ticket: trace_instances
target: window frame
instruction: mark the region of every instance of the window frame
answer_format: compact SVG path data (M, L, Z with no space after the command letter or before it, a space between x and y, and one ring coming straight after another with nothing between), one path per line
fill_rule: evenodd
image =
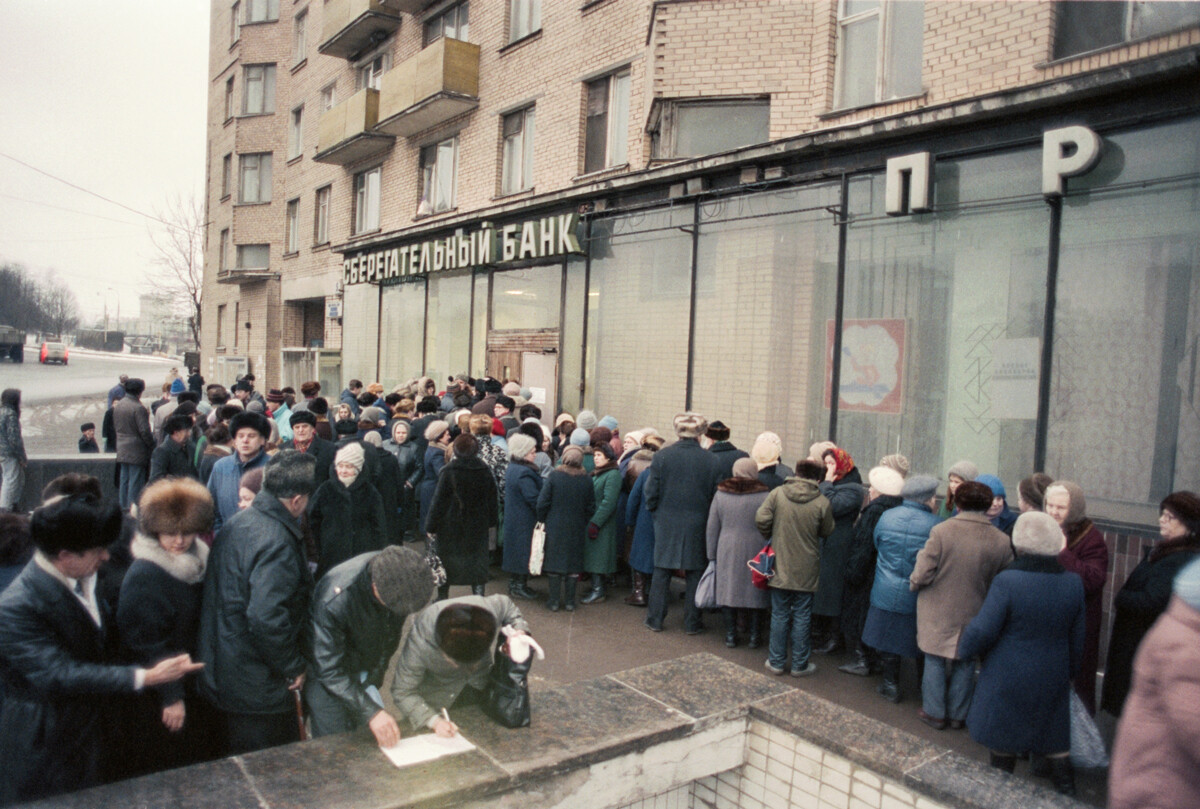
M337 105L336 90L337 83L336 80L322 87L320 91L320 95L321 113L327 112Z
M220 199L223 200L229 198L231 194L232 170L232 162L233 152L225 154L222 159L221 194Z
M242 12L240 0L235 0L231 7L230 49L240 41L240 34L241 26L240 17Z
M507 44L514 43L534 35L542 30L541 14L542 10L541 0L510 0L509 5L508 30Z
M244 65L243 73L242 115L246 116L274 114L275 109L276 71L276 64L260 64ZM252 89L253 85L258 82L262 84L260 109L251 109ZM261 78L254 78L254 71L262 71Z
M292 109L289 116L287 157L289 161L301 158L304 150L303 137L303 118L304 104L300 104Z
M390 70L393 64L390 49L386 44L355 63L355 92L368 88L379 90L383 74ZM380 64L377 72L374 67L375 62Z
M422 21L422 47L427 47L443 37L447 37L461 41L469 41L470 31L469 6L471 0L462 0L446 7ZM446 34L446 18L454 15L455 35ZM431 28L436 24L437 28L436 33L431 33Z
M239 167L238 204L267 204L271 202L272 163L273 153L268 152L239 154ZM257 199L247 199L246 191L247 187L247 175L252 170L256 176L255 184L258 190ZM265 176L263 171L264 159L266 168Z
M353 198L352 235L357 236L381 230L381 202L382 166L375 166L354 175ZM371 184L371 177L375 178L374 185Z
M582 151L583 173L587 174L611 169L626 164L628 160L628 126L630 118L631 66L627 65L605 75L584 82L584 142ZM589 165L589 130L590 120L600 116L589 114L592 103L593 87L599 87L603 82L605 86L605 128L603 165L597 166ZM617 91L622 79L624 88L624 111L617 110L616 106L621 100ZM613 112L624 112L620 116Z
M270 269L270 243L264 244L257 243L255 244L236 245L235 251L237 264L236 269L240 270L261 271ZM246 266L243 262L243 257L250 248L263 248L266 255L266 264L262 266Z
M534 142L536 138L536 105L530 105L500 116L500 138L501 160L500 192L501 196L524 192L533 188ZM509 121L519 117L520 121L520 130L510 135L505 134ZM513 173L510 164L510 155L515 155L519 161L516 172L516 185L512 185ZM519 145L509 150L510 139L515 143L519 137Z
M230 256L231 238L231 229L227 227L221 230L219 236L218 259L218 271L224 271L229 269L228 260Z
M285 211L285 238L284 251L285 255L298 254L300 249L299 240L299 208L300 200L298 197L287 201Z
M449 137L420 147L419 152L419 175L420 179L418 208L417 213L418 217L443 213L454 210L457 202L457 180L459 156L458 133ZM449 200L439 200L430 194L431 190L441 190L448 185ZM442 158L444 148L448 150L450 157L450 165L447 169ZM448 182L444 178L447 171L450 175ZM433 155L432 163L427 157Z
M308 8L306 7L293 16L293 64L298 65L306 61Z
M919 95L924 91L922 86L915 93L897 93L890 90L896 83L895 77L891 75L891 57L895 46L893 42L892 19L896 9L895 0L880 0L876 7L848 15L844 13L847 0L838 0L836 22L836 47L834 71L834 96L832 109L836 111L850 110L882 104ZM847 28L871 19L875 19L876 37L874 67L874 91L871 100L864 102L846 102L845 80L847 76L845 32ZM919 60L917 67L919 85L922 65ZM924 13L924 0L920 1ZM906 0L913 3L918 0ZM923 59L923 42L921 53Z
M227 123L235 117L236 104L235 106L235 76L231 75L226 79L225 94L225 122Z
M279 20L279 0L246 0L244 24L275 22ZM257 11L261 11L262 16L256 16Z
M1076 51L1060 53L1060 37L1066 17L1062 12L1064 5L1062 0L1058 0L1055 4L1055 21L1051 55L1054 62L1069 60L1142 41L1169 35L1175 32L1196 27L1200 22L1187 22L1150 33L1134 32L1138 9L1144 4L1136 0L1117 0L1112 4L1122 6L1122 34L1119 40L1098 45L1092 48ZM1181 2L1173 5L1179 7L1200 5L1196 3Z
M680 133L678 112L682 109L712 107L731 107L764 108L767 116L767 139L753 142L769 142L771 98L767 96L712 96L703 98L663 99L653 114L651 125L646 128L651 135L651 160L668 160L693 158L749 146L753 143L726 147L713 152L681 155L678 149L678 138Z
M332 184L328 184L316 189L315 193L314 214L314 245L324 245L329 243L329 218Z

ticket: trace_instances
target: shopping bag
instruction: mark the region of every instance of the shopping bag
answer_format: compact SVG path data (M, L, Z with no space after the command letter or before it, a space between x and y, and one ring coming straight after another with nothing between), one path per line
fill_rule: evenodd
M508 626L501 630L503 637L495 650L493 664L490 672L485 713L503 726L509 728L528 727L531 721L528 681L528 674L535 655L540 659L544 659L544 653L539 645L528 635L519 635Z
M772 547L769 543L746 563L751 571L753 586L759 589L766 590L771 579L775 574L775 555Z
M695 595L695 604L697 608L702 610L715 609L719 606L716 597L716 560L710 560L698 583Z
M437 543L436 536L432 534L427 534L425 561L430 567L435 587L443 587L447 582L448 576L443 563L437 551Z
M544 523L538 522L534 527L531 540L531 547L529 569L530 574L536 576L541 574L543 565L546 535L545 527Z
M1070 760L1075 767L1090 769L1108 767L1109 760L1102 737L1094 720L1085 707L1081 699L1072 688L1070 692Z

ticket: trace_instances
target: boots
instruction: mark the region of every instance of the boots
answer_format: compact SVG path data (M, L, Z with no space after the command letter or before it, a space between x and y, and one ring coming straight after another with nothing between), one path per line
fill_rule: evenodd
M838 617L824 617L820 642L814 642L812 650L813 654L833 654L843 651L845 647Z
M549 574L548 579L549 591L546 606L551 612L558 612L561 608L562 581L563 577L559 575Z
M848 663L838 667L838 671L857 676L870 676L873 672L865 649L860 643L855 650L855 656L853 662Z
M647 603L647 599L646 590L648 577L644 574L637 571L633 571L632 578L632 593L624 599L625 603L632 606L641 607L645 607Z
M755 609L750 611L749 620L749 635L747 645L749 649L758 649L762 644L762 638L761 634L764 621L763 611Z
M1067 756L1049 758L1051 781L1056 792L1070 796L1076 795L1073 765Z
M471 586L472 595L479 596L485 596L485 584L476 584Z
M900 674L901 656L884 652L881 656L883 672L883 680L877 688L877 692L890 702L899 703L902 698L900 690Z
M510 578L509 589L510 597L522 599L531 600L536 598L537 594L527 586L528 579L528 575L519 575L515 574Z
M1002 754L994 752L990 752L990 765L1005 772L1013 773L1015 768L1016 756L1011 754Z
M564 609L569 612L573 612L575 609L577 589L579 580L578 576L568 576L565 581L564 590L565 590L564 603Z
M725 626L725 647L734 649L737 645L737 630L735 609L728 607L722 607L722 615Z
M605 577L600 574L592 574L592 588L588 595L581 599L582 604L603 603L606 599L606 590Z

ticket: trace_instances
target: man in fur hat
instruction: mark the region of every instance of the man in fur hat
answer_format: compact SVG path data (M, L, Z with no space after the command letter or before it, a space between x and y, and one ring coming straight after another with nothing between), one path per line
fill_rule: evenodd
M240 479L245 472L265 465L268 459L264 451L264 447L271 434L271 424L261 413L239 412L230 419L229 428L234 444L234 453L217 461L214 465L207 485L216 506L214 531L219 531L224 522L237 513L238 491Z
M306 408L295 412L291 415L292 439L283 443L280 449L294 449L314 457L317 461L316 472L316 483L318 487L329 478L337 450L333 442L320 437L317 433L317 416Z
M654 632L662 631L667 611L670 577L675 569L685 570L686 584L684 627L688 635L700 634L704 629L700 612L695 605L695 592L702 573L707 564L706 532L709 509L719 481L717 459L699 445L699 439L708 429L707 420L698 413L677 414L673 422L679 441L657 452L646 474L650 475L644 487L645 506L652 512L655 531L654 568L647 608L646 626Z

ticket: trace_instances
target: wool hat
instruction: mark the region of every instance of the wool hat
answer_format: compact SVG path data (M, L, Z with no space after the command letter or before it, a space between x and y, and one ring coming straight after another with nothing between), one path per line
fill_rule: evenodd
M315 427L317 420L315 414L308 410L304 410L295 412L291 415L290 424L293 428L299 424L307 424Z
M780 438L777 434L768 431L760 434L756 439L750 452L750 456L758 465L760 469L777 464L779 462L782 451L782 443Z
M979 473L977 465L967 460L960 460L950 467L946 476L954 475L965 481L975 480Z
M837 447L834 442L826 440L814 443L810 446L808 458L817 462L824 463L823 458L825 451Z
M935 477L928 475L914 475L907 478L904 482L900 495L903 499L925 504L937 493L938 481Z
M386 411L382 408L371 406L362 409L359 418L360 421L368 421L374 424L379 424L386 421L387 417Z
M504 407L511 412L515 409L515 402L513 398L503 394L495 398L495 404Z
M587 447L590 443L590 437L588 431L578 426L571 434L569 443L572 445L581 447Z
M521 387L519 390L519 396L527 400L531 400L533 397L533 393L531 388L527 387Z
M255 399L248 402L245 408L248 412L261 414L265 412L265 407L263 402Z
M340 419L334 425L334 432L338 435L353 435L358 433L358 423L353 419Z
M410 548L399 546L388 546L368 562L367 569L378 598L389 610L398 615L407 615L417 612L427 604L435 588L432 571L425 559L418 553Z
M345 463L351 464L361 473L365 463L365 453L361 444L355 443L347 443L336 453L335 460L335 465Z
M583 446L572 443L563 449L561 457L561 461L563 465L581 466L583 461L584 453Z
M1174 579L1173 590L1174 594L1190 607L1196 610L1200 610L1200 557L1184 566Z
M685 412L675 416L673 420L673 427L678 438L698 438L705 434L709 424L703 415L693 412Z
M988 474L984 474L976 477L974 482L982 484L988 487L991 491L993 497L1001 497L1007 499L1006 492L1003 482L996 476Z
M1019 497L1035 509L1040 510L1044 509L1044 494L1046 489L1053 481L1051 477L1041 472L1037 472L1021 481L1018 487Z
M510 381L502 386L501 390L502 394L511 398L520 395L521 388L518 383Z
M446 421L438 420L429 423L424 432L424 438L429 443L434 443L449 429L449 425Z
M591 444L610 443L613 437L611 429L603 426L599 426L589 431L589 440Z
M383 443L383 437L376 431L372 430L367 432L362 439L364 443L369 444L373 447L382 449Z
M271 424L265 416L251 410L247 410L234 415L229 422L230 435L236 438L238 431L244 428L250 428L260 433L265 440L269 440L271 433Z
M171 384L170 389L170 394L174 396L187 390L186 386L182 379L176 377Z
M528 398L518 395L519 396L513 397L514 407L512 408L514 411L518 411L522 408L529 404Z
M706 437L715 441L728 441L731 434L730 428L721 421L717 420L710 423L705 433Z
M732 468L733 477L742 478L756 479L758 474L758 465L754 460L748 457L738 458Z
M1188 491L1177 491L1164 498L1160 505L1160 510L1168 509L1186 526L1193 537L1200 537L1200 496Z
M564 412L557 417L554 422L554 428L556 429L565 423L575 423L574 418L571 414Z
M285 397L281 390L277 389L270 389L266 395L266 401L272 403L281 403L285 401Z
M508 447L510 458L515 459L522 459L536 448L535 439L528 435L518 432L508 439Z
M598 426L598 419L595 413L590 410L581 410L574 422L577 426L585 430L590 430Z
M901 473L892 467L881 465L871 469L868 474L868 480L871 487L881 495L892 496L899 496L904 488L905 479Z
M142 533L155 538L162 534L197 534L209 531L213 525L214 507L213 500L207 488L196 479L183 477L159 479L144 489L138 503L138 525Z
M903 477L907 477L910 470L910 464L907 457L898 453L894 453L883 456L879 462L879 466L888 467L895 470Z
M615 432L618 428L618 423L616 419L610 415L606 415L598 421L598 427L604 427Z
M1055 520L1044 512L1032 511L1020 515L1014 525L1012 539L1013 545L1018 555L1057 556L1065 547L1066 539L1061 528Z
M1062 524L1066 526L1074 525L1083 521L1086 517L1086 500L1082 488L1076 483L1069 481L1056 481L1046 488L1045 497L1048 500L1056 490L1063 490L1068 494L1069 498L1068 512Z

